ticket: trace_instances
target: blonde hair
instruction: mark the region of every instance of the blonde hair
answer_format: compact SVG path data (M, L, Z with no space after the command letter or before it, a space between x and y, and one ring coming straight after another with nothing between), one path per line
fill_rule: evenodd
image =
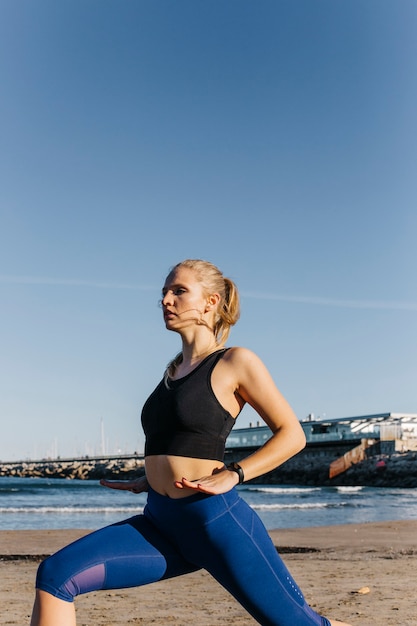
M222 272L213 264L208 261L197 259L187 259L173 266L169 274L171 274L181 267L185 267L194 271L207 296L216 293L220 294L220 298L215 317L213 331L216 342L219 347L223 347L229 336L231 327L237 322L240 316L240 306L239 295L237 287L232 280L224 276ZM167 375L172 376L176 367L182 361L182 354L180 353L170 362L167 368Z

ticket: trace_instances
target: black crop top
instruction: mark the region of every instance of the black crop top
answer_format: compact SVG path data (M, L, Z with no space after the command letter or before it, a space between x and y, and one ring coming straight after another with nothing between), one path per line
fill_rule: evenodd
M168 379L167 384L162 380L144 404L141 419L146 438L145 447L145 456L162 454L207 459L223 460L226 439L236 420L221 406L214 393L211 384L211 374L216 364L227 349L222 349L209 355L189 374L177 380Z

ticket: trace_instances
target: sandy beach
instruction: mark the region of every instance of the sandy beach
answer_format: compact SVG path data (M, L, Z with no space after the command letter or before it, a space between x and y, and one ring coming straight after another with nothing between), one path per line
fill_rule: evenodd
M417 520L269 531L273 540L312 607L326 616L351 622L353 626L417 626L417 607L415 596L417 585ZM256 623L206 572L198 572L188 576L136 589L108 591L87 594L77 599L77 623L81 626L112 626L133 624L187 626L191 625L208 626L225 625L250 626ZM2 624L22 626L28 624L31 611L35 573L42 556L50 554L72 540L88 532L77 530L0 531L0 596Z

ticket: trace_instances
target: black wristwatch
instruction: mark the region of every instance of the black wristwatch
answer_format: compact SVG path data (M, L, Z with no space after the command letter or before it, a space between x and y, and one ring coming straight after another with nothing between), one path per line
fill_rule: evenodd
M234 462L230 464L225 467L230 471L233 471L237 473L239 477L239 483L237 484L242 484L244 481L244 474L243 470L239 464L235 462Z

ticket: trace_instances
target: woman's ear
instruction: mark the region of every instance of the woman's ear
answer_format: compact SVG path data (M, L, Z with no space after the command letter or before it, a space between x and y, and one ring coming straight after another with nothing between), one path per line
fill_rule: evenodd
M205 312L216 309L221 299L220 295L217 293L215 293L210 295L207 299L207 303L205 308Z

